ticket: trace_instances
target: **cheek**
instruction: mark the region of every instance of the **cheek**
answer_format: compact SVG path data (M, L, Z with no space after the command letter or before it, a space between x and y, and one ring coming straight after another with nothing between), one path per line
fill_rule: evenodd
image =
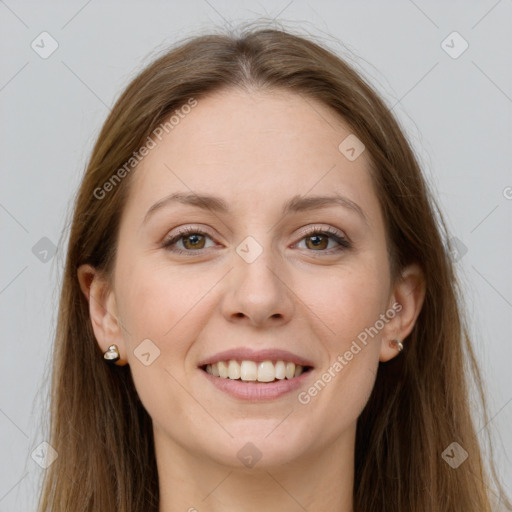
M162 403L171 399L174 404L174 411L179 407L183 389L179 384L187 381L191 369L188 355L195 342L200 336L217 304L212 289L222 276L223 272L210 272L199 275L198 271L184 266L173 268L166 264L141 265L132 265L127 273L120 278L119 295L120 305L119 312L127 332L125 336L127 356L137 390L148 411L158 410ZM183 395L183 400L187 401L187 395Z
M306 296L311 308L330 329L328 339L335 344L337 349L341 349L362 332L374 325L381 314L385 312L387 287L386 276L376 267L369 265L358 265L358 267L348 268L339 273L333 272L314 288L314 292L309 291Z
M187 355L193 343L199 336L213 304L209 298L208 292L219 278L214 276L198 277L180 268L172 270L167 266L142 266L132 265L129 272L120 277L120 284L118 291L120 304L119 313L127 332L125 336L127 357L137 393L145 408L156 423L162 425L174 425L177 417L183 418L181 424L188 424L201 412L190 406L190 396L185 389L188 376L185 366Z
M386 276L379 265L372 263L372 259L361 259L353 265L345 267L343 272L333 273L319 284L314 294L309 293L308 298L311 309L321 321L323 335L319 337L327 356L318 377L329 389L318 402L332 408L340 418L348 419L357 417L366 403L373 388L379 359L381 334L384 323L380 320L386 306ZM321 389L323 384L318 382L317 388ZM311 389L313 396L317 390ZM311 396L311 401L317 400Z
M194 330L200 333L201 325L199 312L204 308L205 299L218 278L209 274L198 277L197 273L183 267L177 267L173 269L167 265L132 265L130 269L122 278L122 284L119 288L120 304L119 310L129 331L130 344L135 345L145 338L153 339L162 349L172 344L174 350L180 350L180 340L185 339L184 335L186 330L188 339L194 334ZM190 317L194 317L195 321L191 322Z
M373 389L379 362L380 344L380 335L371 330L383 312L380 285L373 279L354 273L350 277L346 275L335 279L326 280L323 287L323 293L311 298L315 314L329 328L322 328L322 334L319 339L323 346L326 357L314 380L298 398L311 431L322 428L322 440L315 440L313 446L334 442L341 432L353 426L367 403Z

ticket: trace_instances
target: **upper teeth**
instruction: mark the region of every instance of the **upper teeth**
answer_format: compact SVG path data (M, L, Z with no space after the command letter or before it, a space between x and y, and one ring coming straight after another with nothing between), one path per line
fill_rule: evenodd
M303 371L303 366L291 362L277 361L275 364L271 361L265 361L257 363L253 361L244 360L240 363L235 360L228 360L206 365L206 370L208 373L218 377L246 381L270 382L276 379L290 379L301 375Z

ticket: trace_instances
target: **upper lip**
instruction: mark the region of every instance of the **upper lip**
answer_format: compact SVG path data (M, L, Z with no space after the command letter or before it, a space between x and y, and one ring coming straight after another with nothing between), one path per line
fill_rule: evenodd
M287 362L292 362L298 365L313 367L313 364L308 359L288 351L279 349L271 348L259 350L255 350L243 347L238 347L240 348L231 349L216 353L204 359L198 363L198 368L209 364L213 364L222 361L236 360L240 361L245 360L257 362L270 361L277 361L281 360Z

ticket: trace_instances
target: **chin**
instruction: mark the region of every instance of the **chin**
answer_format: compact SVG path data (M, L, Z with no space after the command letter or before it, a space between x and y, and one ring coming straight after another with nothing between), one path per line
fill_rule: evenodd
M228 424L224 426L233 436L232 438L227 435L220 437L205 439L202 452L217 463L239 470L245 468L249 470L273 468L291 463L302 456L306 450L307 436L300 436L298 431L289 432L289 423L283 431L278 433L276 427L280 421L272 420L247 421L240 424L240 428L230 428Z

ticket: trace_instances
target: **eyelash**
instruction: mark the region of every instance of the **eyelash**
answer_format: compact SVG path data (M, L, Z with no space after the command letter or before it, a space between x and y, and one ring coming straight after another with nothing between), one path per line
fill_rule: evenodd
M334 252L337 252L352 248L350 242L336 230L329 228L320 229L316 227L308 229L303 235L299 242L306 238L316 235L328 236L339 244L340 247L329 249L331 250L309 251L313 253L315 252L326 253L330 255ZM190 250L186 250L175 248L171 248L171 246L180 240L192 234L205 235L211 239L210 235L202 230L191 227L187 227L179 232L171 238L166 240L162 243L162 247L171 252L191 256L195 253L200 253L207 249Z

